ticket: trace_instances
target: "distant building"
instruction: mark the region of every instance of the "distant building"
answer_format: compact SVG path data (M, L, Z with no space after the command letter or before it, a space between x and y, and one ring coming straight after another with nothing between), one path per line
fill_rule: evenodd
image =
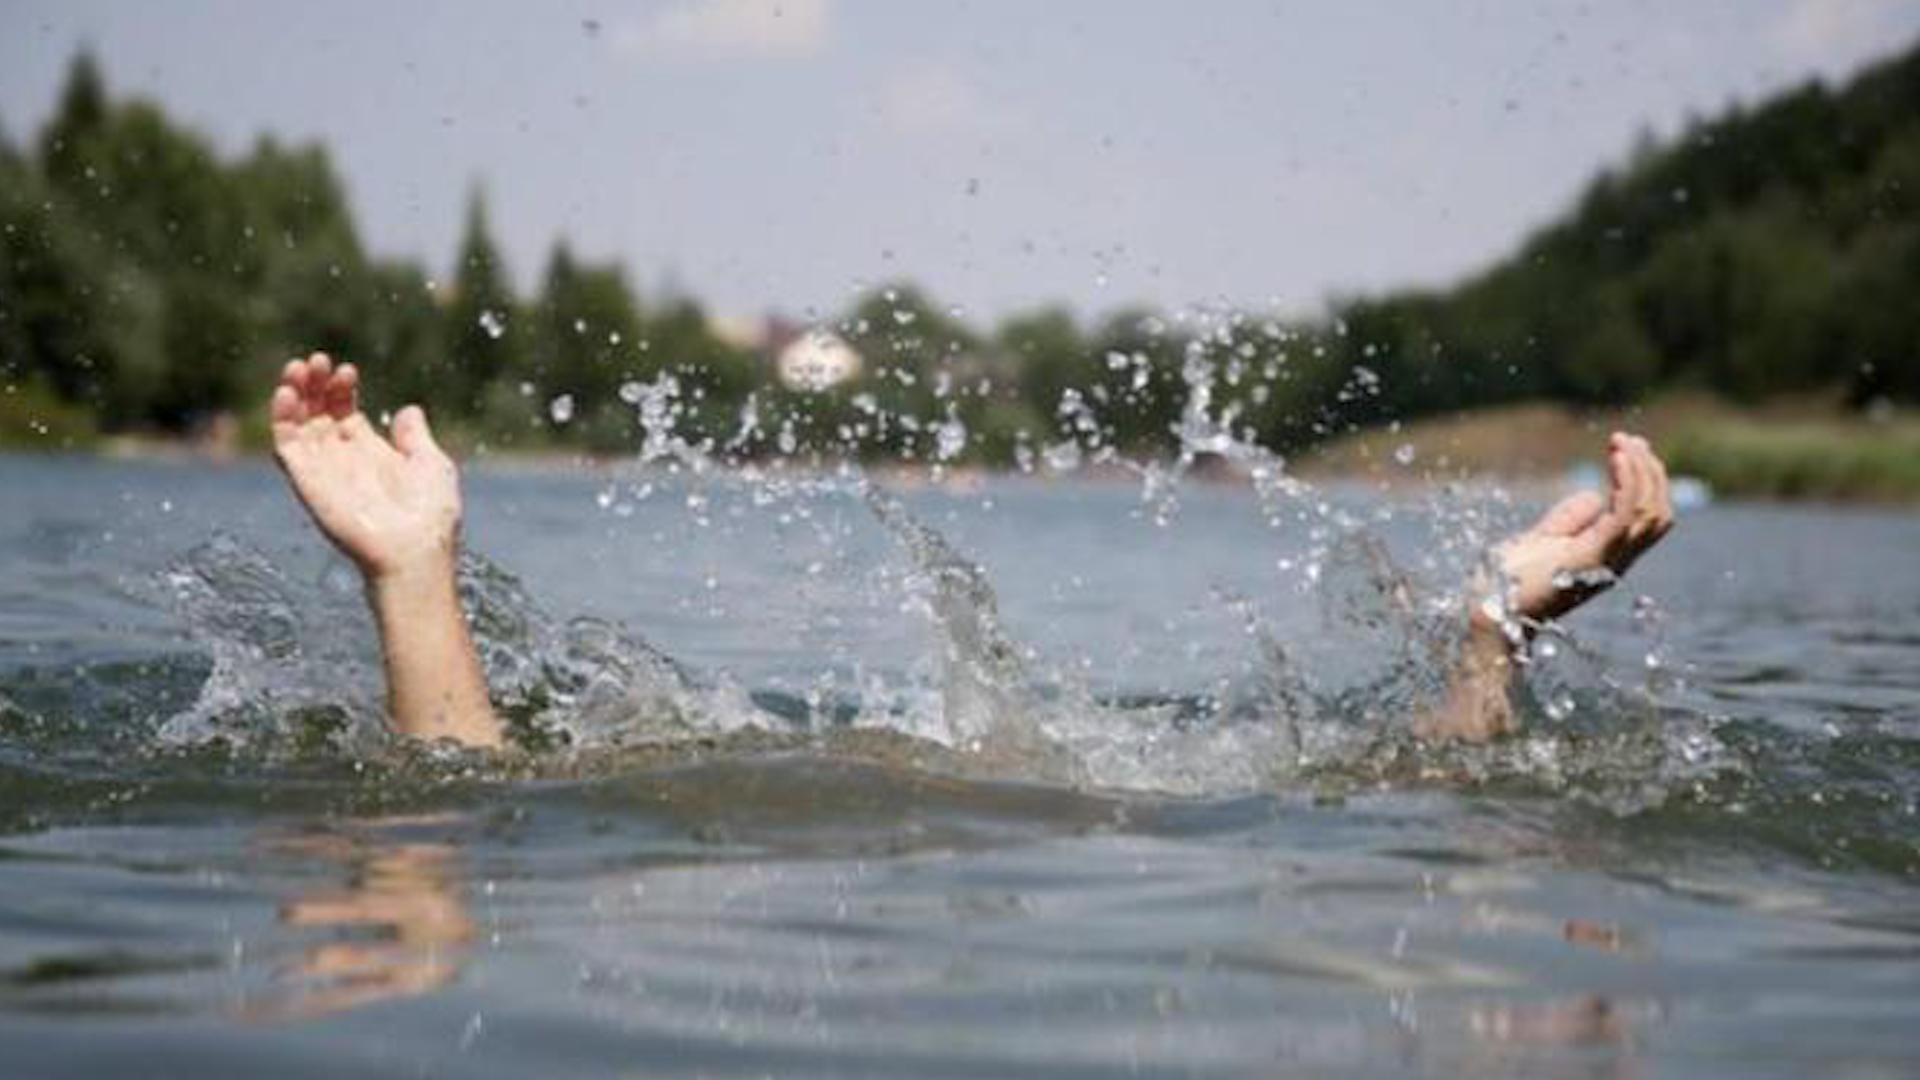
M768 353L771 333L770 320L746 316L727 316L709 315L707 319L707 329L715 337L729 346L751 352Z
M707 330L725 343L761 356L780 383L789 389L814 392L822 391L857 377L864 368L863 358L848 342L833 332L774 315L762 318L709 316Z
M776 355L776 371L783 385L793 390L822 391L858 376L863 368L863 358L845 341L828 330L815 329L802 332L782 346Z

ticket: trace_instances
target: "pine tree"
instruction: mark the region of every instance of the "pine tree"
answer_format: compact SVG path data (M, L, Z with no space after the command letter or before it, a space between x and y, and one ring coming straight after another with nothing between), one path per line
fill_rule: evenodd
M46 174L57 183L68 186L85 178L87 154L95 140L109 123L109 103L103 77L91 52L83 49L71 61L62 93L52 119L42 135L40 154Z
M452 408L469 417L478 414L490 383L522 369L529 335L522 326L505 263L490 233L484 193L476 186L469 196L465 225L453 276L453 296L448 308L444 339L450 351L445 359L448 390L443 400L433 403Z

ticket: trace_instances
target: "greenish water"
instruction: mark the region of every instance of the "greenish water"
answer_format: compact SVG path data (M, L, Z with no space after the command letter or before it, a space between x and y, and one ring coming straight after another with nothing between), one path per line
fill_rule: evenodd
M1189 484L1174 508L1124 485L995 482L967 494L864 500L848 483L796 478L630 478L480 470L469 479L469 592L497 696L535 751L502 763L398 747L380 734L378 664L352 577L318 544L270 470L0 458L0 1076L982 1076L1913 1076L1920 1063L1920 517L1855 510L1722 505L1697 512L1530 673L1529 736L1486 748L1424 751L1402 731L1431 687L1447 592L1512 509L1461 494L1393 503L1339 490L1274 501Z

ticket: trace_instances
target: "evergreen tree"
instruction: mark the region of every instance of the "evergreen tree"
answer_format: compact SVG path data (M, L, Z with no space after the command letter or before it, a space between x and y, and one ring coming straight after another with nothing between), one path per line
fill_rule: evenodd
M617 395L622 384L653 378L661 364L645 337L638 305L618 265L582 265L563 241L552 252L535 306L535 336L529 369L536 399L543 404L545 424L554 434L564 436L570 427L594 449L613 449L632 444L629 411Z
M440 373L444 369L443 314L428 283L428 276L418 265L402 262L377 262L368 267L369 321L362 329L367 345L357 356L369 375L365 383L370 407L391 413L404 405L438 400Z
M82 49L70 62L60 99L40 141L40 159L46 175L57 183L71 186L84 180L88 153L94 140L105 128L109 106L104 80L90 50Z
M530 335L522 325L505 263L491 235L484 194L476 187L469 196L464 228L452 277L452 296L448 304L443 339L448 351L442 372L445 391L432 402L466 416L478 415L490 384L525 369L525 357Z

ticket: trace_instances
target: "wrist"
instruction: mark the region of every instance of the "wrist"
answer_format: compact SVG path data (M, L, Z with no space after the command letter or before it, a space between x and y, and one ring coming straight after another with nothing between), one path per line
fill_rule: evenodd
M1479 603L1470 605L1468 624L1462 647L1464 655L1471 661L1506 663L1522 645L1530 632L1515 617L1505 611L1496 597L1488 597Z
M456 560L451 550L432 553L365 570L364 575L367 590L377 609L394 605L413 605L451 600L457 598L456 577Z

